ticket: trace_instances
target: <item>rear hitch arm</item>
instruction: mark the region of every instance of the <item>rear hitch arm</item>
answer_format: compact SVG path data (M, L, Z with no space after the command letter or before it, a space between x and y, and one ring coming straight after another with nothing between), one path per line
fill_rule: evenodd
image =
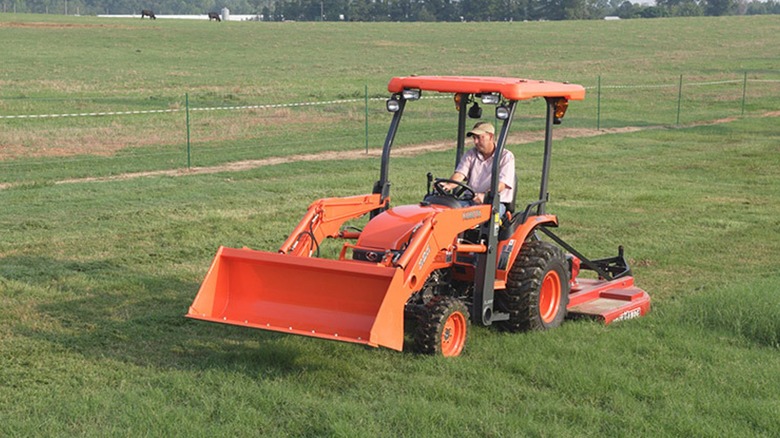
M599 277L611 281L623 277L633 275L624 256L624 250L622 246L618 246L618 255L615 257L591 260L584 256L570 245L557 236L545 226L541 226L537 228L549 237L562 247L581 260L582 266L597 273Z

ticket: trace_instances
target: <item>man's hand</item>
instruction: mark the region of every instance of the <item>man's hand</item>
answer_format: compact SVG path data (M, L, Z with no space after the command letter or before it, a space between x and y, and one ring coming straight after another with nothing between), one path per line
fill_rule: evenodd
M473 200L475 204L480 204L484 203L485 194L483 193L475 193Z
M441 184L442 189L444 189L450 192L454 189L458 188L459 186L458 184L451 182L445 182ZM450 180L460 182L464 182L466 179L465 175L458 172L454 172L450 178Z
M453 183L449 182L445 183L441 183L440 185L442 188L443 189L447 191L452 191L455 187L456 189L457 185Z

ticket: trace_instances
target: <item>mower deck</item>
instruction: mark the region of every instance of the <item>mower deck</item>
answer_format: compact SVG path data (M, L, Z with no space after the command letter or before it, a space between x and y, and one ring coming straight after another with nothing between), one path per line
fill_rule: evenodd
M645 291L635 286L633 277L624 277L610 281L591 279L578 279L577 284L572 287L569 298L568 312L572 315L593 317L603 320L604 324L644 316L650 309L650 297Z

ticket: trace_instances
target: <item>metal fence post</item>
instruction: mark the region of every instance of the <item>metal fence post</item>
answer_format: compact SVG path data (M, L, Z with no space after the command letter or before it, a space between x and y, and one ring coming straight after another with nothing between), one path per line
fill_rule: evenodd
M676 123L679 127L680 121L681 102L682 92L682 84L683 76L682 74L680 75L679 84L678 96L677 113L677 118Z
M744 72L743 83L742 103L741 108L741 114L743 117L745 112L746 92L747 76L747 72L746 71Z
M597 130L600 130L600 113L601 91L601 77L599 74L597 84Z
M191 165L191 155L190 132L190 121L189 112L188 93L185 93L185 106L186 122L187 152L187 169L190 169Z
M369 121L368 98L368 87L365 83L364 93L365 99L365 151L368 155L369 139Z

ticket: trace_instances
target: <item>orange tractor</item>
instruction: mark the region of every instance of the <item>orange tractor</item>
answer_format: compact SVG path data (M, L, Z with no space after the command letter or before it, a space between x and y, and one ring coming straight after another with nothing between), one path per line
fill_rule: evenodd
M584 100L585 88L573 84L512 78L482 77L409 76L391 79L387 107L393 116L383 148L380 175L371 194L316 200L277 252L220 247L187 316L195 319L401 350L407 345L422 353L456 356L462 353L470 324L493 325L506 331L543 330L559 326L567 316L588 315L608 323L644 315L650 310L649 294L635 286L621 246L616 257L590 260L550 231L558 225L557 216L546 213L553 126L561 122L570 100ZM539 198L520 211L510 202L503 217L498 196L498 160L494 160L491 187L483 204L462 207L462 201L473 198L474 190L462 181L451 191L452 180L428 178L428 193L420 204L390 207L389 161L395 137L406 105L419 99L423 91L453 94L459 115L456 161L463 156L468 116L479 118L479 105L494 105L498 123L495 157L502 155L518 101L539 98L546 100L546 126ZM319 244L327 237L346 240L337 259L319 258ZM346 222L368 214L370 219L359 232L343 226ZM579 276L581 269L594 272L588 276Z

